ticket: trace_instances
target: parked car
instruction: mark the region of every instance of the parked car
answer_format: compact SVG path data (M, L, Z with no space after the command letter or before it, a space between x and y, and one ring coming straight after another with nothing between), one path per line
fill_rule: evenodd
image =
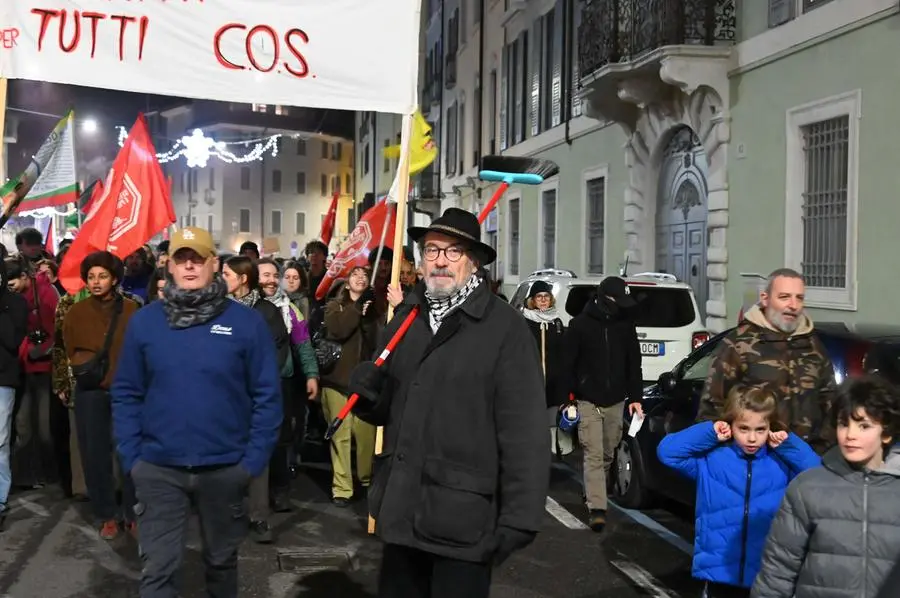
M617 450L612 480L612 497L618 504L630 508L644 508L649 506L655 497L662 496L690 506L695 502L695 485L692 481L660 463L657 457L657 447L665 435L679 431L695 423L702 391L717 348L727 332L714 337L693 352L670 371L662 374L657 383L646 388L644 394L645 421L635 438L625 435ZM833 363L837 384L849 376L878 372L896 384L900 384L900 327L859 325L850 327L842 323L816 323L816 329ZM625 421L626 432L630 421Z
M654 383L662 373L669 371L692 351L708 340L709 335L703 324L693 291L689 285L676 279L673 275L660 273L644 273L625 277L631 293L638 304L636 323L641 347L643 379L648 383ZM588 301L595 297L597 288L605 276L578 278L572 271L560 270L540 270L532 274L519 284L509 303L518 309L522 310L530 288L537 280L551 284L563 324L567 325L571 318L580 313Z

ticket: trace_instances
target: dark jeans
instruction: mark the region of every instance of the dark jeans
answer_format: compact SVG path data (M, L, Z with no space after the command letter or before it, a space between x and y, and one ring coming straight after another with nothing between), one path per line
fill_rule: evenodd
M191 504L195 504L199 517L203 545L202 553L206 571L205 576L207 593L210 598L236 598L238 594L238 549L247 533L249 523L243 501L250 481L250 475L239 465L187 469L158 466L139 460L131 472L135 486L138 502L135 508L138 520L140 550L143 566L140 590L140 598L176 598L175 577L183 562L186 524L191 514Z
M51 375L47 373L26 374L24 387L17 397L13 423L13 441L12 472L14 485L25 487L59 481L67 494L71 492L71 471L70 467L68 410L51 392Z
M750 588L745 588L737 587L729 585L707 582L704 594L705 598L749 598L750 594Z
M117 504L114 462L115 454L112 437L111 400L109 393L104 390L85 391L76 388L75 399L75 414L77 435L87 489L93 514L101 522L123 518L127 522L135 520L133 508L136 501L133 484L130 476L123 472L122 510Z
M486 563L474 563L438 556L411 548L392 544L385 544L383 550L378 593L378 598L488 598L490 592L491 576L491 565Z

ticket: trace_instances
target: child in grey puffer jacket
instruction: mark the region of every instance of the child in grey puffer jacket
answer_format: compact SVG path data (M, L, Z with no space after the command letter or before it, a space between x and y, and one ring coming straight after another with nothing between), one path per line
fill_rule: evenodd
M761 567L750 598L880 598L898 590L882 587L900 557L900 447L894 443L900 430L900 398L893 386L877 378L850 379L839 388L833 409L839 444L825 455L822 466L800 474L791 484L768 536Z

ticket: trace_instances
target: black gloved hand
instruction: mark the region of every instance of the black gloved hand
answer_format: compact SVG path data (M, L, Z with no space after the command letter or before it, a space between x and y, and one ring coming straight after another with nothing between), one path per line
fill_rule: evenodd
M349 382L349 392L358 394L361 398L371 403L377 403L387 380L387 375L384 369L376 366L374 362L370 361L363 361L355 368L351 374Z
M499 526L496 533L497 543L492 562L494 566L499 566L509 558L513 553L526 547L537 537L535 532L521 530L505 526Z

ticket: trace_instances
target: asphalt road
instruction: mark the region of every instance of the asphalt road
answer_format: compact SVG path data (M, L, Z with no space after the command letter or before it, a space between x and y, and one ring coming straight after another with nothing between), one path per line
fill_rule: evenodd
M496 572L491 598L536 598L541 597L690 598L700 596L700 585L690 579L691 515L673 506L639 513L613 508L606 531L597 535L586 528L576 463L555 464L544 527L535 544L513 557ZM247 542L240 555L241 596L275 598L329 597L352 598L375 597L380 548L377 540L367 534L363 502L345 510L332 506L328 499L329 474L321 464L304 467L294 484L294 512L271 518L277 535L276 543L266 547ZM47 489L13 495L10 501L14 511L0 537L0 598L130 598L136 596L140 567L135 540L124 535L112 542L103 541L87 522L88 505L64 500L58 491ZM204 598L198 526L193 521L183 570L181 598Z

